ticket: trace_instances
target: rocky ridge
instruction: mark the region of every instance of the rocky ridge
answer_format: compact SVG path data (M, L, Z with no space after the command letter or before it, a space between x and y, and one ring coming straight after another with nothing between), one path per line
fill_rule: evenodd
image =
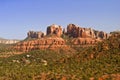
M37 38L34 40L29 41L25 41L18 43L15 47L15 49L22 51L29 51L39 49L50 49L63 48L70 47L70 45L66 44L69 40L69 44L70 42L72 46L77 46L75 47L79 46L88 45L88 46L90 45L94 45L98 42L103 40L104 39L110 38L109 37L110 35L109 34L102 31L92 30L94 29L88 28L84 28L77 26L74 24L70 24L67 26L67 30L66 32L64 28L64 31L61 26L53 24L53 25L48 26L47 29L46 35L43 34L43 32L36 32L32 31L28 32L27 37L30 38L28 37L33 38ZM63 34L64 36L68 36L68 40L67 38L67 40L66 40L62 38ZM73 38L71 39L69 39L69 38Z
M88 28L83 28L78 26L74 24L69 24L67 27L67 35L69 35L71 37L76 38L80 37L81 38L92 38L99 39L97 38L102 39L107 39L109 36L109 34L102 31L92 30L94 29Z
M42 38L44 35L44 33L40 31L35 32L37 31L29 31L27 34L27 38Z
M29 41L21 42L16 45L15 48L16 49L20 51L29 51L39 49L43 50L44 49L52 49L63 48L67 48L68 47L65 43L64 39L56 37L52 38L54 37L49 37L47 38L43 38Z

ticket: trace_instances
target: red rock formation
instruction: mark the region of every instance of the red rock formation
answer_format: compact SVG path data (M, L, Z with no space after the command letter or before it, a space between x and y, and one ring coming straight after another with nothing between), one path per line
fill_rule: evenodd
M98 34L99 37L103 39L107 39L109 36L110 35L102 31L101 30Z
M33 38L40 38L38 39L29 41L25 41L17 44L15 47L15 49L22 51L29 51L39 49L51 49L62 48L66 48L70 45L66 45L65 41L63 40L65 39L60 38L62 34L67 35L70 37L72 37L74 38L70 41L72 46L79 46L88 45L92 46L90 45L95 45L98 41L102 41L102 39L107 39L109 36L110 35L106 33L101 31L97 31L90 28L84 28L77 26L73 24L69 24L67 27L67 33L64 28L63 32L61 26L59 26L54 24L50 26L47 29L47 35L56 35L53 37L54 36L50 37L47 37L49 36L42 38L43 37L43 33L42 32L38 32L30 31L28 33L28 37Z
M79 37L84 38L94 38L95 37L94 32L91 28L82 28L73 24L69 24L67 27L67 34L71 37L75 38Z
M78 37L78 27L77 26L73 24L69 24L67 27L67 35L71 37Z
M30 38L42 38L44 35L44 33L39 31L40 32L30 31L27 33L27 37Z
M15 47L16 50L23 51L23 52L28 51L40 49L40 50L45 49L52 49L63 48L67 48L67 45L66 45L64 40L61 38L56 38L51 37L47 38L43 38L30 41L26 41L24 42L18 43Z
M97 31L90 28L82 28L73 24L69 24L67 27L67 35L74 38L79 38L77 37L84 38L94 38L107 39L109 36L110 35L102 31Z
M104 75L98 78L98 80L120 80L120 74L108 74Z
M47 35L52 35L53 34L57 36L58 37L60 37L62 34L62 30L61 26L59 26L54 24L52 25L47 27Z
M72 39L71 43L74 45L92 45L97 44L95 43L102 41L98 39L86 38L75 38L73 39Z

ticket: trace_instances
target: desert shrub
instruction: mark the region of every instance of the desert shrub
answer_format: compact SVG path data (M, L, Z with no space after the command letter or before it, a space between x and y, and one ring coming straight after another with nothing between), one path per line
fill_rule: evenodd
M73 55L69 54L66 54L66 51L60 49L60 51L44 50L36 50L29 52L17 55L12 56L5 58L0 58L0 80L41 80L60 80L64 79L69 80L88 80L91 78L95 78L96 80L103 75L120 73L120 50L118 43L119 42L119 38L114 37L112 38L107 39L109 40L105 40L101 43L98 43L95 47L79 48L77 48ZM106 45L108 48L108 49L105 47ZM90 56L92 55L93 57Z

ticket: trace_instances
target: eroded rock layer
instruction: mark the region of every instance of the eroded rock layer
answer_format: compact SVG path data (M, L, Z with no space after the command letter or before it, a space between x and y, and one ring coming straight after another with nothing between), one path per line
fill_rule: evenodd
M78 26L74 24L69 24L67 27L67 35L74 38L79 38L77 37L84 38L94 38L107 39L109 36L110 35L102 31L97 31L90 28L83 28Z
M23 51L28 51L40 49L40 50L45 49L52 49L63 48L67 48L67 45L66 45L64 40L61 38L53 37L55 38L52 37L48 37L50 38L43 38L29 41L22 42L18 43L15 47L16 50L22 51L25 52Z
M83 28L78 26L74 24L70 24L67 26L67 30L66 32L64 28L64 31L61 26L53 24L53 25L47 27L47 33L45 37L44 34L41 32L39 32L29 31L27 35L28 38L36 38L38 39L25 41L18 43L15 47L15 49L22 51L29 51L38 49L42 50L40 49L53 49L55 50L57 48L68 48L70 46L78 47L87 46L92 46L96 44L98 42L104 40L102 39L106 39L110 36L109 34L102 31L92 30L94 29L88 28ZM67 41L66 39L64 40L61 36L63 35L68 37ZM71 38L73 39L70 39ZM68 44L69 43L71 44Z
M27 38L42 38L44 35L44 33L39 31L38 32L34 31L29 31L27 34Z
M47 27L47 35L57 35L55 36L60 37L62 34L62 30L61 26L53 24L53 25Z

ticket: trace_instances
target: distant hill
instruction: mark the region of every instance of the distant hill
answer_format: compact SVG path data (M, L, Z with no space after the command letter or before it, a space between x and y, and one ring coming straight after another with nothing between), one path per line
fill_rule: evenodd
M0 36L0 40L7 40L5 39L1 37Z
M5 39L0 37L0 44L13 44L19 42L21 40L13 39Z

